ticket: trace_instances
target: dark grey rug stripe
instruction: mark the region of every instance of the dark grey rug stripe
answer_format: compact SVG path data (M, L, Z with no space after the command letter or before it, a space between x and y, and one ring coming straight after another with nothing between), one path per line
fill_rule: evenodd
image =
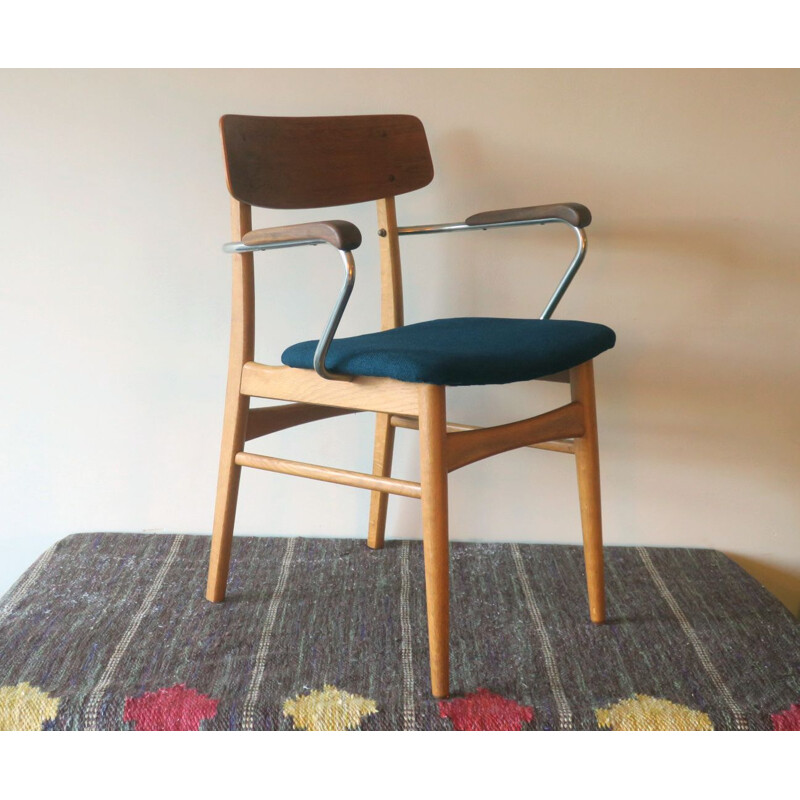
M25 575L14 584L5 596L0 604L0 622L10 615L16 607L18 603L27 593L37 580L40 574L48 563L55 549L55 545L53 545L40 556L32 567L26 571Z
M280 575L267 611L264 627L258 645L255 662L245 702L242 726L243 730L253 730L258 697L266 668L272 632L289 575L296 542L296 539L286 539L286 548L282 562Z
M526 607L531 617L535 634L539 640L539 644L544 658L547 676L558 712L560 729L569 730L573 729L572 712L561 682L558 661L552 646L545 621L530 585L518 544L511 544L510 548L525 599Z
M110 684L115 674L121 667L123 659L139 628L161 591L164 580L178 553L179 548L184 539L184 536L176 536L168 553L143 599L139 608L128 623L121 638L117 643L111 656L100 678L93 688L87 702L83 727L87 730L97 730L98 714L101 700L105 691Z
M57 729L130 729L122 718L126 699L182 684L217 701L216 714L201 723L201 729L291 729L294 721L283 714L284 702L328 686L373 700L379 710L362 718L361 729L452 730L430 693L421 542L388 542L383 551L370 551L362 540L236 538L227 601L212 605L203 598L210 539L198 536L83 534L61 540L22 576L0 606L0 688L26 682L60 699L57 717L45 727ZM800 702L800 631L791 614L733 562L715 551L647 548L645 560L635 548L606 547L607 625L595 626L588 620L582 548L567 546L453 543L451 547L451 648L453 693L461 696L483 688L535 710L526 728L597 730L597 710L642 693L707 713L716 729L772 729L771 715Z
M686 613L697 640L719 672L747 726L754 727L753 719L762 707L780 708L786 682L797 689L800 682L800 673L791 654L777 655L779 650L798 648L786 635L786 624L795 629L797 624L788 611L733 562L720 554L703 562L690 557L695 551L652 549L647 550L649 557L662 576L676 602ZM697 695L710 698L718 696L714 683L703 671L697 670ZM737 729L736 712L728 705L718 709L725 717L720 727ZM684 582L667 578L687 563L693 568ZM687 662L696 663L696 653L687 640L684 646ZM731 576L741 576L735 597L731 590Z
M747 724L744 716L738 704L734 699L729 689L692 626L683 610L668 587L645 548L641 547L637 549L658 590L669 606L693 648L701 665L713 683L719 695L731 711L737 730L747 730Z

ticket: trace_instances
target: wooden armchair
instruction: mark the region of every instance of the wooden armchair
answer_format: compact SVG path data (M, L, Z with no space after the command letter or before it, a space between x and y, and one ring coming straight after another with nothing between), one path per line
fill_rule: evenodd
M407 227L396 225L395 196L427 186L434 174L424 128L417 118L404 115L286 118L227 115L221 121L228 185L232 200L232 242L224 248L233 255L233 300L229 370L207 596L214 603L225 598L240 471L245 466L372 490L368 546L383 547L388 494L421 498L432 693L439 698L449 694L448 473L478 460L519 447L534 446L576 455L591 620L599 623L605 619L598 452L592 359L615 344L615 333L601 324L549 319L584 258L590 211L579 203L545 205L476 214L460 223ZM458 318L403 325L399 236L550 223L566 224L575 232L578 245L574 258L539 319ZM344 269L343 287L321 339L291 345L282 355L283 366L268 366L254 362L254 251L323 243L338 249ZM362 237L356 226L340 219L252 231L251 206L279 209L318 208L377 200L381 269L381 331L343 339L333 338L356 279L353 253ZM356 411L377 413L373 470L370 474L247 453L245 442L288 427ZM535 379L570 382L571 401L545 414L509 424L484 429L446 421L446 386L508 383ZM396 427L420 429L421 482L390 477L394 434ZM281 406L250 409L251 396L291 401Z

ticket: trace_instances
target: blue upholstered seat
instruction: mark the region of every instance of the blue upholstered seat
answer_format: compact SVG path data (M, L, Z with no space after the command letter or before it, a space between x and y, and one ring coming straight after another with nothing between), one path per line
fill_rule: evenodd
M380 332L333 340L325 363L330 372L358 376L387 377L409 382L456 386L461 385L500 384L533 379L566 370L595 357L615 344L615 333L604 325L578 321L471 317L432 320ZM291 346L283 352L282 361L286 366L311 369L317 341L306 341Z

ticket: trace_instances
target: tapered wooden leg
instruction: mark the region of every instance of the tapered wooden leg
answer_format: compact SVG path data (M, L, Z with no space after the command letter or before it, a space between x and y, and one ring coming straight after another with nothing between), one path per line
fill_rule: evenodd
M230 344L225 409L218 481L206 597L213 602L221 602L225 597L241 468L234 461L236 454L244 448L250 397L240 394L243 365L254 358L254 282L253 253L234 254L233 260L232 308ZM232 198L231 203L231 221L232 241L241 241L243 235L252 229L251 207Z
M590 361L573 368L570 372L572 399L583 406L585 434L574 439L578 481L590 615L591 620L596 623L605 622L605 606L599 461L593 365Z
M422 517L428 626L432 693L438 699L449 695L449 554L448 531L448 489L447 484L445 386L423 385L420 389L420 414L419 419L420 441Z
M376 425L374 445L373 475L384 477L390 476L394 442L395 428L389 424L390 414L378 413L376 417ZM389 494L384 492L372 491L371 496L368 536L368 547L375 549L381 549L384 544L384 540Z
M234 463L234 456L244 448L247 415L249 407L249 397L239 395L235 397L228 397L226 404L220 460L206 598L213 602L222 602L225 598L241 468Z

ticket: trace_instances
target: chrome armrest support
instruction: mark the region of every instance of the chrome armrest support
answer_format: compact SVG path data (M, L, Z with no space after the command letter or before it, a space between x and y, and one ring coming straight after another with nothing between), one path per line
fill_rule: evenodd
M491 228L498 228L557 223L568 225L575 232L578 242L578 246L574 257L540 316L540 319L549 319L575 276L585 257L587 246L587 240L585 230L559 218L547 218L534 220L516 220L490 223L479 225L469 225L464 222L458 222L428 225L398 227L398 235L413 235L474 230L485 230Z
M263 250L302 246L323 244L328 243L322 239L299 239L286 242L278 242L266 244L248 245L241 242L231 242L224 244L222 249L225 253L232 254L254 252Z
M352 380L353 376L331 373L325 368L325 360L330 345L333 339L352 291L355 280L355 264L352 252L346 251L339 251L344 264L345 278L338 297L326 326L317 346L313 359L313 367L320 377L330 380L342 380L347 381Z
M351 251L338 250L344 265L344 280L334 307L321 337L318 342L313 359L314 369L319 376L327 380L337 380L348 381L352 380L353 376L332 373L328 371L325 365L325 361L329 347L334 337L353 289L355 281L355 262ZM278 248L329 243L322 239L299 239L291 241L253 245L247 245L241 242L233 242L223 245L223 251L227 253L238 254Z
M582 263L585 257L587 246L587 239L585 229L570 225L576 235L578 243L576 252L570 264L559 283L540 316L540 319L549 319L571 283Z
M533 220L516 220L488 223L480 225L470 224L463 222L458 222L413 226L398 227L398 235L411 235L472 230L485 230L489 228L526 226L531 225L542 225L554 222L558 222L568 224L564 220L556 218L548 218Z

